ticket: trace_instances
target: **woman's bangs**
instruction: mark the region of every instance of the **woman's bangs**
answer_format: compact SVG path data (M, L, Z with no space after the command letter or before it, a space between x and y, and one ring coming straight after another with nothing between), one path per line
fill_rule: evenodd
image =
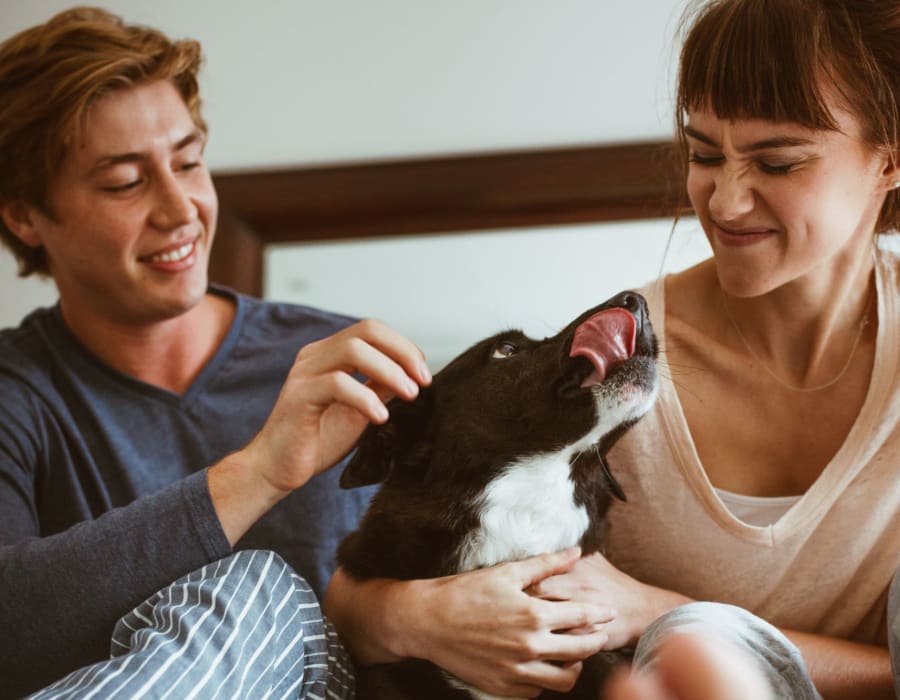
M835 129L836 125L822 93L823 67L819 50L820 23L810 12L798 17L798 3L774 2L714 3L700 16L683 48L680 69L678 105L681 116L689 111L710 109L721 119L757 119L794 122L813 129Z

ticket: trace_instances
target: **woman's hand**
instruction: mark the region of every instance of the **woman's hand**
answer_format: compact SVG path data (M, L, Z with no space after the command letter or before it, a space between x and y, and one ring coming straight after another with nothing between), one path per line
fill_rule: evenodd
M613 610L614 618L605 628L608 635L608 641L604 648L610 650L635 645L646 627L659 616L691 600L675 593L644 584L624 573L614 566L602 554L597 553L581 558L570 570L541 580L529 589L529 593L544 600L592 602Z
M528 595L525 591L549 576L566 572L580 559L577 548L439 579L403 582L355 582L340 571L333 580L326 597L326 610L357 660L367 664L407 657L426 658L468 684L497 696L535 697L545 689L564 691L571 689L580 673L582 660L603 648L607 642L606 626L612 617L607 607L584 601L550 601ZM578 627L580 634L566 633Z
M420 385L430 384L431 376L420 350L410 341L384 324L367 319L304 347L298 354L269 417L260 432L247 447L227 457L209 471L210 494L226 535L232 544L276 502L317 474L331 467L350 451L369 422L384 423L389 415L384 403L395 395L410 401L417 396ZM366 384L356 380L355 373L369 378Z

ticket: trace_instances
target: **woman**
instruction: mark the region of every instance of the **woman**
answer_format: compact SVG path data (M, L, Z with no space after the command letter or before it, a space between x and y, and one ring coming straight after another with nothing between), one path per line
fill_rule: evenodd
M594 606L613 606L618 616L601 629L609 649L641 641L645 650L687 619L691 625L715 624L742 645L758 643L773 652L763 663L782 697L815 697L806 669L824 698L894 697L887 640L900 623L887 618L888 589L900 561L900 479L900 426L898 256L888 248L900 216L898 153L900 144L900 10L895 0L715 0L700 6L687 31L678 77L677 128L687 161L687 192L713 249L713 258L646 289L668 368L657 408L624 438L609 457L630 501L613 509L607 553L572 562L545 559L433 582L358 584L339 574L331 585L330 611L358 659L373 661L405 655L424 656L493 694L536 695L541 687L563 687L578 670L569 653L553 633L553 601L583 604L588 623ZM745 609L703 605L672 610L692 599L730 603ZM803 655L780 633L758 617L784 630ZM525 588L545 600L527 599Z

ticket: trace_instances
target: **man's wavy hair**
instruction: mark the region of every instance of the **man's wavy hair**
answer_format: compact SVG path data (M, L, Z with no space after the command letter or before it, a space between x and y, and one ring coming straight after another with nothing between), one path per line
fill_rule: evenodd
M676 100L677 132L686 173L688 151L684 130L687 111L710 107L718 117L728 119L753 118L777 121L791 121L813 129L837 129L824 92L833 85L842 100L861 122L864 140L896 164L900 145L900 2L896 0L708 0L691 6L684 20L685 36L678 72ZM887 195L876 226L876 232L900 231L900 192L893 190Z
M197 76L202 62L201 46L194 40L172 40L159 31L145 26L125 24L120 17L98 8L78 7L57 14L45 23L26 30L0 44L0 202L23 201L35 206L52 218L49 194L55 175L80 132L86 112L94 102L110 92L157 80L170 80L182 97L196 125L205 133L207 128L202 115ZM44 248L26 246L0 221L0 239L17 257L20 276L50 274Z

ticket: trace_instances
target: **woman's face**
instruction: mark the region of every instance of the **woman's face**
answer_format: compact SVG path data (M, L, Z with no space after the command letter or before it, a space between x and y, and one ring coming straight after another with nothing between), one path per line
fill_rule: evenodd
M860 246L871 247L878 215L886 193L896 176L888 167L888 159L863 142L859 120L850 113L830 104L840 130L834 131L812 130L790 122L775 122L753 119L728 120L706 110L690 111L685 129L690 152L687 191L714 253L720 283L728 294L745 297L760 295L798 279L818 280L825 286L841 266L859 254Z

